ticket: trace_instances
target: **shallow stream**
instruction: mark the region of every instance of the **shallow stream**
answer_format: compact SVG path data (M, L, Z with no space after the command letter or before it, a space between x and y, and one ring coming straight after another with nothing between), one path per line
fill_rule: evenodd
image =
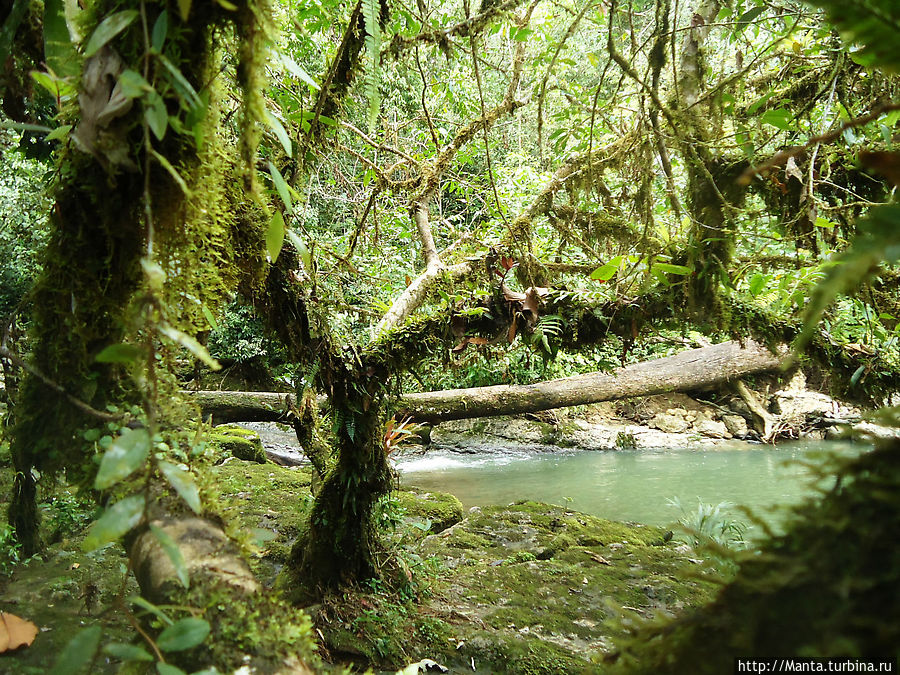
M674 523L684 514L670 502L676 497L686 511L696 511L698 500L713 505L723 502L750 507L754 513L777 524L779 517L774 507L795 503L813 491L808 472L799 462L812 459L825 448L852 453L863 451L864 446L816 443L725 448L597 451L574 451L548 447L545 453L500 447L465 453L448 449L432 449L422 454L408 453L395 463L404 485L455 494L466 507L505 504L524 499L547 502L605 518L659 525ZM297 449L293 431L281 431L273 425L246 425L258 430L265 445ZM729 509L735 516L743 517L736 508Z
M404 459L398 463L402 484L455 494L467 507L509 503L524 498L561 505L604 518L662 525L678 520L683 513L669 501L676 497L686 511L697 511L697 500L714 505L724 501L747 506L768 520L771 507L797 502L812 491L808 471L797 462L810 457L823 447L818 445L762 446L741 449L592 451L527 453L511 451L471 454L442 450Z

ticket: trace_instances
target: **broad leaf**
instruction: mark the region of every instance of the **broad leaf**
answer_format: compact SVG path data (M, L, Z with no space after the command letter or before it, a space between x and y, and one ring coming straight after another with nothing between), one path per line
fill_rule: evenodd
M179 580L186 589L189 588L189 577L186 564L181 550L173 539L162 529L151 523L149 527L152 532L172 563L176 574Z
M692 273L692 269L686 266L660 262L657 262L652 265L653 269L660 271L666 274L683 275L688 275Z
M76 76L80 68L80 60L71 39L65 15L65 0L45 0L43 18L44 56L48 68L56 75L62 77Z
M95 489L102 490L110 487L130 475L144 463L149 453L150 445L150 438L147 429L125 429L103 456L94 484Z
M121 500L110 507L106 511L91 527L82 544L82 550L87 552L114 541L129 531L139 523L144 510L145 502L143 495L134 495Z
M292 157L292 143L281 121L273 114L266 109L265 114L266 123L276 136L284 149L285 153L288 157Z
M141 647L132 644L122 643L109 643L104 646L102 650L105 654L122 661L144 661L151 662L156 659Z
M289 56L283 53L279 53L278 58L284 66L288 73L298 78L315 90L319 90L320 87L305 70L301 67Z
M78 632L66 645L59 654L54 666L50 671L48 675L73 675L79 672L94 659L98 649L102 631L101 626L95 625Z
M127 599L129 603L136 605L157 616L160 620L169 625L173 625L174 621L164 612L158 607L141 596L131 596Z
M163 48L167 35L168 29L168 12L164 9L157 18L152 29L151 40L151 47L157 52L161 52Z
M210 626L208 622L202 619L190 617L177 621L162 632L157 639L157 646L163 651L170 652L186 650L196 646L203 642L210 632Z
M288 229L286 234L288 238L294 246L298 252L305 268L308 272L312 270L312 262L311 253L303 240L292 230Z
M200 514L202 510L198 489L191 474L187 471L175 465L165 461L160 461L159 466L160 470L175 490L195 513Z
M151 148L150 150L151 154L170 175L182 191L186 197L190 197L191 193L185 181L166 157Z
M622 256L616 256L600 267L596 269L591 273L590 278L594 280L598 280L604 282L609 280L616 272L620 268L623 259Z
M191 5L192 4L191 0L178 0L178 4L180 16L183 21L187 22L190 13Z
M268 163L268 169L274 185L285 206L288 213L293 213L293 206L288 185L287 184L277 167L270 161Z
M151 130L158 140L163 140L168 126L168 112L163 100L156 91L150 91L146 97L144 110L145 118Z
M102 363L131 363L139 359L144 354L144 350L137 345L120 343L107 346L95 357L95 361Z
M16 615L4 612L0 612L0 653L17 649L23 646L30 646L39 632L38 628L33 622L23 619Z
M276 210L271 217L266 236L266 243L267 253L273 265L276 262L282 248L285 235L285 223L281 212Z
M156 662L156 668L159 675L186 675L185 671L175 666L161 662Z
M84 56L88 58L92 56L111 40L124 30L137 18L139 14L137 10L130 9L121 11L106 17L96 28L89 39L85 48Z

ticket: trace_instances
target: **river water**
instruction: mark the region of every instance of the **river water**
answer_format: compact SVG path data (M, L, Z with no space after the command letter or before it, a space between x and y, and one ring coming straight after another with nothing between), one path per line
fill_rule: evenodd
M797 462L820 454L823 444L813 445L760 446L740 449L528 452L506 451L472 454L444 450L402 460L397 465L403 484L425 489L453 493L468 507L510 503L524 498L556 504L609 519L664 525L675 522L683 513L669 501L676 497L686 510L697 510L697 500L712 504L723 502L747 506L766 520L778 522L776 506L795 503L813 491L808 471ZM859 445L855 450L842 447L843 452L859 452ZM731 511L739 516L740 512L732 506Z
M523 499L547 502L609 519L668 526L682 516L682 511L669 502L676 497L686 511L696 510L698 500L708 504L731 503L730 513L743 518L736 506L741 504L775 525L785 510L776 507L795 503L812 492L811 478L801 461L814 460L824 452L859 453L868 446L818 442L729 448L595 451L548 448L542 452L500 446L475 453L438 449L403 455L395 462L403 485L455 494L466 508L509 503ZM300 455L293 432L268 424L247 424L259 433L265 445Z

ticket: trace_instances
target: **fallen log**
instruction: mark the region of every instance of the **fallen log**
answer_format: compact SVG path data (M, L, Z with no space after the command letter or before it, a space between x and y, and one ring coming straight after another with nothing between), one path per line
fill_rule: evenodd
M751 374L776 370L788 362L787 349L783 347L774 353L761 344L748 340L743 343L732 341L682 352L672 356L630 365L611 372L599 372L552 380L530 385L503 385L408 394L399 399L399 415L411 415L416 421L434 423L458 419L537 412L545 410L662 393L699 390L730 382ZM288 408L283 394L260 392L220 392L200 391L189 393L189 398L199 405L204 416L212 415L214 421L284 421Z

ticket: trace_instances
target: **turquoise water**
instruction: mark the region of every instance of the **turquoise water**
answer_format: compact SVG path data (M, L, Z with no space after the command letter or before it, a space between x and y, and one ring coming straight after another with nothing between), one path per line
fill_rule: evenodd
M455 494L467 507L510 503L524 498L561 505L604 518L663 525L676 521L682 513L668 501L676 496L686 510L696 509L698 499L706 503L717 504L724 501L747 506L768 519L779 521L777 506L795 503L812 491L808 471L796 461L810 458L824 447L820 445L762 446L741 449L548 452L543 453L501 452L470 454L443 451L401 461L398 465L402 484Z

